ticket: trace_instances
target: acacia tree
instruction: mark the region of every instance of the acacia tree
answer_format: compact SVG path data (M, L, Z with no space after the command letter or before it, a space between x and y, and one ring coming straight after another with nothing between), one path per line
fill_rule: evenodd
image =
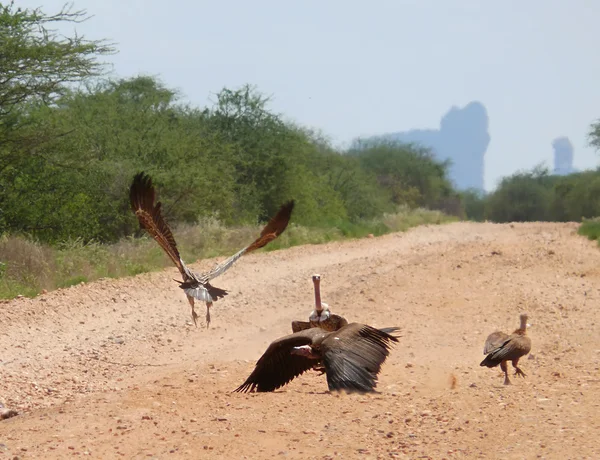
M41 9L24 9L15 6L15 1L0 4L0 234L3 230L2 211L2 198L18 178L19 164L36 154L36 150L40 145L66 133L52 129L37 109L41 106L49 106L64 93L70 83L76 83L88 78L102 75L104 64L97 59L101 56L115 53L112 45L102 40L88 40L81 36L64 37L49 27L62 23L81 23L89 18L85 10L73 10L72 5L67 4L57 13L52 15L44 13Z
M594 147L598 150L600 150L600 120L599 120L594 123L591 126L589 134L589 139L590 145Z

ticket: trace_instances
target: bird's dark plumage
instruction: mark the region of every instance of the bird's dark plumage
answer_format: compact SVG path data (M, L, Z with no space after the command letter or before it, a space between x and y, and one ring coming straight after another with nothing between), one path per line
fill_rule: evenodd
M330 314L328 311L329 315L326 320L322 321L292 321L292 331L295 332L315 327L322 329L329 332L336 331L345 326L349 324L347 320L343 317L339 315L335 314Z
M397 338L390 334L399 328L386 328L386 332L360 323L351 323L334 332L329 332L317 327L309 328L281 338L274 341L257 362L254 370L244 383L234 391L239 392L257 391L262 392L275 391L314 366L315 362L320 360L324 365L329 390L341 390L366 392L373 391L377 383L377 376L383 363L389 354L392 344L398 342Z
M486 340L483 353L486 355L490 353L493 350L501 346L504 341L510 336L502 331L497 331L490 334Z
M149 175L142 172L135 176L130 187L130 201L131 209L138 219L141 228L145 229L167 254L179 270L183 278L179 285L184 291L192 308L192 316L195 324L197 317L194 308L194 299L205 301L207 306L206 322L207 320L207 328L210 322L210 307L214 301L227 295L227 291L210 285L210 280L220 275L230 268L242 255L263 247L283 233L287 227L294 207L294 200L289 201L280 207L279 211L265 226L257 239L206 273L199 274L192 271L187 267L181 258L172 232L161 213L161 202L156 202L156 192Z
M508 385L511 383L508 374L507 362L510 361L515 369L515 375L519 375L525 378L525 374L518 366L519 359L529 353L531 349L531 340L526 334L527 322L528 316L525 314L520 314L520 327L510 335L497 331L489 335L484 346L484 353L486 356L480 365L490 368L500 365L505 375L504 385Z
M509 336L496 348L490 351L484 360L479 365L491 368L499 365L504 361L518 359L527 354L528 354L531 348L531 339L523 334L517 333L515 332Z

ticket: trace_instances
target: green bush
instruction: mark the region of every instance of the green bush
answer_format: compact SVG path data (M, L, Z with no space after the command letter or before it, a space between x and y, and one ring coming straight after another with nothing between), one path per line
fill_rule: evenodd
M600 218L596 218L592 219L584 219L582 223L578 229L578 234L586 237L591 240L598 240L598 241L600 245L600 239L599 241L600 233Z
M538 167L529 172L521 172L503 179L497 189L483 198L485 218L497 222L524 221L558 221L562 222L571 221L579 222L585 218L592 218L600 215L600 171L588 171L562 176L550 175L547 170ZM479 203L463 195L467 215L473 212L473 203Z
M393 203L397 205L406 205L411 208L424 207L431 209L440 209L448 205L449 199L457 196L448 177L448 163L436 160L430 150L408 144L393 141L379 140L374 140L359 143L357 147L350 150L347 154L358 159L362 168L375 176L380 187L386 190ZM455 210L460 213L460 208Z
M485 215L486 197L485 193L477 190L467 190L460 193L466 217L468 220L477 221L481 221L485 220Z

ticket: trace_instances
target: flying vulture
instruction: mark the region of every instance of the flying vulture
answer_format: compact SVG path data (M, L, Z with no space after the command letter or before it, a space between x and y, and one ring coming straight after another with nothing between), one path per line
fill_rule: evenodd
M493 368L500 364L501 368L505 375L504 385L511 384L508 374L507 362L512 360L512 365L515 370L515 374L525 378L525 374L518 366L519 359L529 353L531 349L531 340L526 334L528 314L520 314L520 327L510 335L500 331L493 332L488 337L484 346L484 355L488 355L479 365Z
M320 328L326 331L336 331L345 326L348 325L348 321L339 315L331 314L328 304L321 302L320 285L321 275L315 273L312 277L314 287L315 301L315 309L311 314L308 322L300 321L292 321L292 331L297 332L311 328L316 327Z
M191 313L194 322L197 326L197 315L194 308L194 299L206 302L206 323L208 328L210 321L210 308L215 301L227 295L227 291L211 285L210 281L223 273L233 265L242 255L263 247L283 233L289 222L295 201L291 200L281 206L278 212L263 229L256 240L213 268L210 272L198 274L194 272L187 267L181 258L172 232L161 213L161 202L156 202L156 193L150 177L142 172L136 175L130 188L130 202L132 210L138 219L141 228L145 229L156 241L172 260L181 273L183 280L178 282L184 291L191 306Z
M287 384L296 377L313 368L315 362L321 361L324 366L329 390L345 390L351 392L372 392L377 384L377 376L393 344L398 342L398 338L390 334L400 329L395 327L376 329L370 326L358 323L351 323L331 333L318 327L309 328L275 340L257 362L254 370L244 383L235 390L235 392L271 392Z

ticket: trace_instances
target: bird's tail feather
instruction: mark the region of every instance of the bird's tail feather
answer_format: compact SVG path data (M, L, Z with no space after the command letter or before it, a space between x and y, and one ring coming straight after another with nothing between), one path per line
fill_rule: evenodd
M390 335L395 332L400 331L400 328L398 327L387 327L383 328L379 328L379 331L383 332L389 335ZM393 335L392 337L394 337Z

